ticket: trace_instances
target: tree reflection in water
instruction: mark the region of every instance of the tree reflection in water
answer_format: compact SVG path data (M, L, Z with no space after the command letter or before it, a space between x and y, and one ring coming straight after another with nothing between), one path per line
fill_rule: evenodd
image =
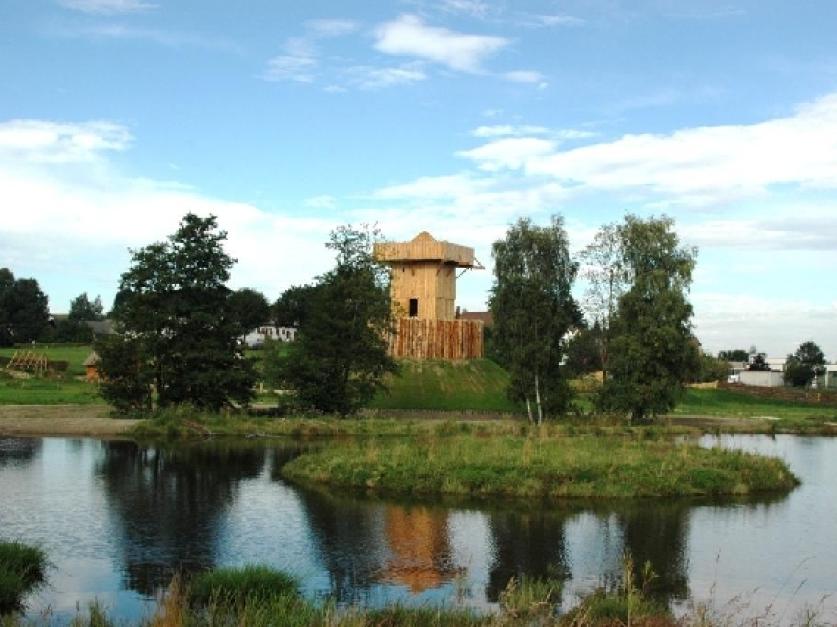
M122 535L120 545L123 552L125 585L145 595L151 595L168 582L175 571L190 571L213 567L218 527L224 510L234 500L239 481L258 476L265 462L265 446L238 442L222 442L164 445L143 445L128 441L110 441L104 443L104 454L95 471L103 483L111 514Z

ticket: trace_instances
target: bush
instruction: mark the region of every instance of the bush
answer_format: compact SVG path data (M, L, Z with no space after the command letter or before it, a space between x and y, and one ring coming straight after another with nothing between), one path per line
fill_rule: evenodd
M190 598L194 604L204 606L214 602L239 606L255 601L266 601L280 596L297 595L298 583L292 576L265 566L247 566L242 568L217 568L197 575L192 579L190 587Z

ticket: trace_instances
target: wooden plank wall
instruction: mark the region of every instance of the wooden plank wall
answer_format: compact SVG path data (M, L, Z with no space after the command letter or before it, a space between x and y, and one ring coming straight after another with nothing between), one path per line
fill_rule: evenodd
M390 336L389 345L390 354L396 358L456 360L482 358L484 354L483 333L483 322L476 320L431 320L415 318L400 318L395 321L395 333Z

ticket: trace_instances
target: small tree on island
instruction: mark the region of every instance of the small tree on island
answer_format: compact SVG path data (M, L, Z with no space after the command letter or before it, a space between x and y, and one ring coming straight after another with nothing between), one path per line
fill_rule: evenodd
M253 387L256 377L252 362L244 357L238 341L243 332L243 325L230 303L229 272L235 262L222 248L228 234L219 230L214 215L204 219L190 213L183 218L177 231L164 242L158 242L132 252L132 266L122 275L112 314L123 334L119 337L103 340L97 344L103 378L102 395L120 411L144 409L150 404L152 382L159 407L187 404L214 411L233 404L247 404L254 397Z
M553 216L550 225L543 227L533 225L529 219L522 218L509 228L505 238L494 243L492 252L495 262L495 279L489 302L494 322L493 339L496 352L503 366L508 369L510 376L509 396L526 404L529 421L535 420L532 409L534 405L538 423L542 423L545 416L566 412L572 396L567 379L561 371L564 339L571 327L579 323L581 315L570 291L579 266L570 258L568 238L561 217Z
M327 247L337 252L335 268L319 277L314 285L304 288L304 314L299 321L297 339L289 346L287 356L278 358L282 366L272 383L289 386L295 392L297 401L303 408L346 416L367 405L378 391L384 389L384 375L397 372L396 362L387 353L387 336L392 330L392 315L389 291L389 271L372 257L372 244L378 236L377 232L344 226L332 232ZM270 346L276 350L281 346L277 343ZM271 364L277 360L266 357Z
M626 413L631 421L643 422L672 409L682 392L683 383L699 369L698 345L692 333L691 320L693 311L687 297L696 258L696 249L682 247L673 229L674 221L667 217L642 219L629 214L619 228L620 244L630 286L619 299L617 312L612 321L612 337L609 348L609 376L602 388L599 400L602 409Z
M826 360L823 352L817 344L812 341L808 341L801 344L794 354L788 355L784 372L784 378L785 382L795 387L807 387L813 382L815 378L823 373Z

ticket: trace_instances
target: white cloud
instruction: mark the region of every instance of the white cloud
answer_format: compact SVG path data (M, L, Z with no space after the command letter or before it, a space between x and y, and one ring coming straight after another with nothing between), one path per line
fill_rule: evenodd
M141 12L156 8L157 5L139 0L58 0L58 4L66 8L83 12L90 14L103 15L109 15Z
M753 344L773 357L783 357L792 352L804 341L811 339L820 344L829 359L837 361L837 336L834 329L834 321L837 317L837 301L826 304L787 299L754 297L744 294L706 293L693 295L692 301L695 311L695 330L705 350L715 353L720 350L735 348L747 348Z
M453 13L463 13L473 17L482 18L486 17L489 13L491 9L490 5L486 2L482 0L442 0L440 7L445 11Z
M64 37L77 37L118 40L135 40L146 41L173 48L187 47L194 47L236 53L241 53L241 47L236 43L222 37L191 32L174 31L156 28L146 28L111 22L94 22L90 23L75 23L68 25L54 25L46 29L48 33Z
M456 152L457 156L463 157L475 161L478 168L485 171L494 172L505 169L520 169L533 158L552 153L556 146L555 142L546 139L530 137L506 137L473 149Z
M337 201L335 197L327 194L324 194L306 199L305 204L306 206L317 209L334 209L337 205Z
M290 81L305 83L312 83L315 79L315 71L318 65L317 59L309 56L279 55L268 60L266 68L262 76L264 80L273 82Z
M123 126L107 121L97 121L82 123L60 123L37 120L19 119L0 123L0 154L9 158L38 163L56 163L89 162L97 159L102 151L120 151L126 149L132 141L131 133Z
M505 47L510 42L504 37L464 34L441 27L428 26L421 17L405 14L392 21L380 25L375 32L376 39L375 48L381 52L392 55L409 56L436 62L455 70L472 73L482 72L482 63L489 56Z
M530 125L482 125L471 131L472 136L483 138L490 138L508 136L535 135L544 135L550 131L546 127Z
M781 210L779 215L745 219L734 218L707 220L694 224L685 224L680 228L681 236L690 243L702 247L716 247L733 248L749 254L756 250L765 251L837 251L837 200L832 207L812 207L805 204L796 204L792 208Z
M551 27L574 26L579 26L585 24L585 20L574 16L563 14L544 14L540 15L528 15L521 21L521 25L532 27Z
M798 108L793 115L753 124L687 128L667 134L626 135L614 141L598 143L563 151L546 152L543 144L530 143L538 149L519 155L526 175L554 177L566 184L588 189L622 190L635 189L678 203L706 204L764 193L770 186L790 184L821 187L837 187L837 93ZM490 168L496 163L505 145L492 142L460 154L478 161L484 159Z
M63 123L39 120L26 120L0 123L0 205L15 208L3 214L3 228L0 234L0 264L24 267L27 274L55 276L58 268L63 269L58 284L44 283L47 291L70 297L61 290L80 288L80 282L96 283L106 300L113 294L120 272L127 267L127 247L142 246L161 239L174 231L181 216L190 211L203 215L217 214L220 226L229 232L228 252L240 260L232 274L235 286L252 285L275 297L287 284L307 281L330 266L331 253L321 245L339 218L299 217L271 214L251 204L214 199L182 184L124 175L107 158L112 151L126 149L131 137L127 129L111 122ZM63 298L53 298L53 304L63 302ZM305 257L305 265L295 261Z
M408 84L426 80L427 76L420 66L413 63L396 67L355 66L348 68L346 72L350 83L362 89L379 89L401 84Z
M316 19L307 21L306 25L314 36L323 37L337 37L351 34L357 31L360 27L359 23L354 20L348 19Z
M526 83L537 83L539 84L544 82L544 77L542 73L532 70L517 70L506 72L502 75L505 79L513 82Z

